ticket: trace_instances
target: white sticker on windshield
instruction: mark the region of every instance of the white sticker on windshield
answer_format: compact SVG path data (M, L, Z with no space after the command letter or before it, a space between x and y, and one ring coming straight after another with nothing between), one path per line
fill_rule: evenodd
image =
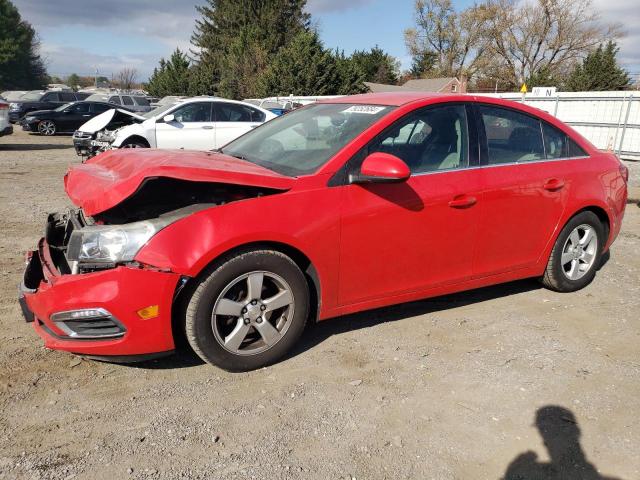
M376 114L385 109L385 107L372 105L354 105L341 112L344 113L351 113L372 114Z

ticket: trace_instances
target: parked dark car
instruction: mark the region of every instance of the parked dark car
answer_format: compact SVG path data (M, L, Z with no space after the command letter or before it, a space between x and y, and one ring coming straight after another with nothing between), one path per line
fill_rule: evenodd
M87 100L92 101L99 101L106 102L125 109L126 110L136 112L147 112L153 109L149 100L145 97L141 95L124 94L115 93L111 94L94 94L88 97Z
M25 131L37 132L43 135L49 136L58 133L72 133L89 120L94 117L106 111L114 108L114 105L102 102L79 101L66 104L52 110L43 110L30 112L20 119L20 124Z
M9 115L11 123L17 123L26 113L43 110L52 110L68 103L86 99L90 94L65 91L32 91L25 94L17 100L10 103L10 111Z

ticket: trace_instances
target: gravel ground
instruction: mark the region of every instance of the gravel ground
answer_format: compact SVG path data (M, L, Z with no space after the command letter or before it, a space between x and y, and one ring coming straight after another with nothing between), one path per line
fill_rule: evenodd
M220 478L499 479L509 470L509 478L596 478L590 468L625 480L640 478L640 361L637 354L640 337L640 207L629 203L622 233L612 248L611 257L590 286L575 294L558 294L543 289L534 281L525 281L334 319L313 327L293 355L275 366L249 373L231 374L203 364L187 352L163 360L131 366L85 361L69 354L45 350L30 325L23 323L15 295L22 271L21 252L33 247L43 227L45 213L67 206L61 178L69 162L77 162L69 137L42 138L19 132L0 140L0 216L3 228L0 243L0 479ZM630 164L633 187L640 187L640 164Z

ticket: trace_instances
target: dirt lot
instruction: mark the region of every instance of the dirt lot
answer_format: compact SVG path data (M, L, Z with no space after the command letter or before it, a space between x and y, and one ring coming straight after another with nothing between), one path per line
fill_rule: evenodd
M623 231L612 249L611 258L588 288L573 294L558 294L541 289L535 281L526 281L340 318L313 327L292 357L270 368L243 374L230 374L200 363L189 353L132 367L81 360L71 355L46 350L30 325L23 323L15 295L22 271L22 251L33 247L42 230L45 213L67 206L61 178L69 162L77 162L69 137L39 138L19 132L0 141L0 285L0 478L55 479L182 478L252 478L499 479L509 470L511 478L591 478L589 463L604 474L628 480L640 478L640 255L640 207L629 203ZM634 163L632 184L640 187L640 165ZM546 448L538 428L547 436Z

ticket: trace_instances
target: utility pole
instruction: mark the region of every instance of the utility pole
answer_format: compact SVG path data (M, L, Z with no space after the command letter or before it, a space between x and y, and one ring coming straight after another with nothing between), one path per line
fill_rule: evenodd
M98 73L99 75L98 67L96 67L95 74L95 87L97 90L98 86Z

